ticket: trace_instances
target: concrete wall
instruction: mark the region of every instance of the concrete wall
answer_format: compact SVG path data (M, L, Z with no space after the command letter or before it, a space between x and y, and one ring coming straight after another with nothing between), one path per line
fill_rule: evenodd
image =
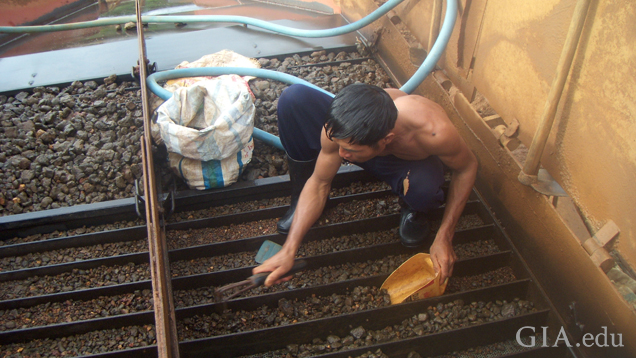
M636 46L636 4L631 0L592 0L570 76L567 82L548 144L541 163L573 199L593 234L610 219L622 230L614 246L632 267L636 267L636 118ZM477 90L487 99L494 110L509 124L515 119L520 123L518 138L529 147L541 117L577 0L459 0L460 9L452 37L440 65L468 99L473 99ZM407 1L396 11L411 32L426 49L433 1Z

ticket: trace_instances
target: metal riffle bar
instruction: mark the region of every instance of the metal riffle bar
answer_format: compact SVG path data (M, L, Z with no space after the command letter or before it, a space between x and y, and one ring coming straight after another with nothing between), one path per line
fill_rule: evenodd
M179 358L179 348L173 302L168 255L168 251L165 238L165 233L161 227L160 210L156 189L156 184L154 173L152 153L150 112L149 103L149 93L146 85L147 69L147 61L143 27L141 19L141 0L136 0L137 31L139 46L139 59L138 63L144 126L144 133L141 146L143 165L145 205L148 234L150 263L152 282L158 357L163 358Z

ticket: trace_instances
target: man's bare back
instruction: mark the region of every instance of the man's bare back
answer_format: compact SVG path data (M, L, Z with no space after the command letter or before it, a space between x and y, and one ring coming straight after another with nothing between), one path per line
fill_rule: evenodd
M432 155L438 155L443 162L451 167L450 163L455 162L457 158L452 158L457 154L461 154L461 146L463 142L450 120L441 106L434 102L424 97L416 95L409 95L397 89L384 89L393 99L398 111L398 115L395 126L388 137L389 141L381 150L373 154L381 156L392 155L405 160L422 160ZM322 149L333 150L342 145L344 141L338 141L325 140ZM322 136L326 138L324 130ZM352 144L351 148L356 147Z

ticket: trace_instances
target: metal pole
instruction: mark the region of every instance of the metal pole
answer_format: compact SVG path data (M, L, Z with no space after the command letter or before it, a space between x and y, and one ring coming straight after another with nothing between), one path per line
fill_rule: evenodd
M433 46L438 36L442 14L443 0L434 0L433 5L430 28L429 32L428 45L427 53L430 53L431 49Z
M151 132L149 106L149 95L146 83L147 71L146 51L141 14L141 0L136 0L137 30L139 45L139 74L144 126L144 133L141 144L143 167L145 204L149 246L150 265L152 282L156 333L158 354L158 358L179 358L179 350L170 274L167 245L164 232L161 226L159 205L157 195L154 173L151 140Z
M556 71L552 86L548 96L540 122L530 147L523 169L520 173L518 178L520 182L526 185L530 185L537 182L537 175L539 171L540 160L542 155L554 121L556 112L572 63L579 41L582 30L587 14L589 8L590 0L579 0L576 5L570 26L558 65Z

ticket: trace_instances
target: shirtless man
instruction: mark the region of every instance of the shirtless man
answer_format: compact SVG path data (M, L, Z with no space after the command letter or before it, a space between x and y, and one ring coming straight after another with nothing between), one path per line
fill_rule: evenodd
M335 176L344 159L362 167L390 184L394 192L400 196L402 208L399 234L402 243L409 248L429 244L431 257L435 270L441 274L441 283L451 275L456 257L452 245L455 228L471 192L477 172L477 161L440 105L422 96L410 95L396 89L384 89L374 86L358 83L346 87L333 99L328 95L304 85L293 85L283 92L278 103L278 117L280 138L287 152L292 186L292 204L289 211L278 223L278 231L288 235L282 249L275 255L254 269L253 273L272 272L264 284L268 286L291 279L285 275L293 265L296 253L305 235L323 211ZM452 170L452 175L442 222L431 244L426 213L441 206L445 200L441 187L444 182L443 164Z

